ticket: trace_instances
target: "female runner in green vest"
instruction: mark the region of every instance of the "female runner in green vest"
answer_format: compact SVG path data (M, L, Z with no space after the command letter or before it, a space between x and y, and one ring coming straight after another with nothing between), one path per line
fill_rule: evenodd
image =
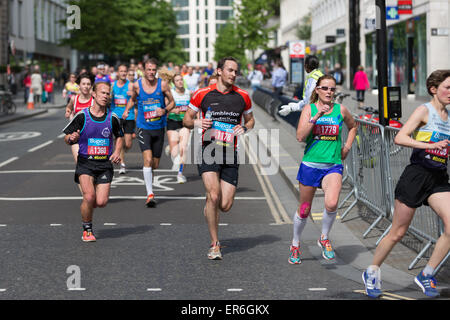
M307 218L310 213L312 202L317 188L322 188L324 192L325 207L322 222L322 233L317 245L322 249L322 256L328 260L334 259L335 255L328 238L331 227L336 217L339 197L342 185L342 175L343 169L342 160L346 158L356 135L357 125L351 114L345 106L334 103L334 94L336 90L336 81L331 75L324 75L318 79L316 87L311 96L311 104L306 105L301 114L297 130L297 140L306 143L303 159L299 169L297 178L299 182L300 198L300 205L294 216L293 240L290 249L289 264L300 264L300 236L307 222ZM343 122L348 127L349 133L347 139L342 146L341 139Z

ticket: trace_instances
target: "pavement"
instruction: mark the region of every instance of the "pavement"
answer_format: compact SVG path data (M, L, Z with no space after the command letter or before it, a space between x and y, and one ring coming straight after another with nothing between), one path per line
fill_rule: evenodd
M28 109L26 104L23 103L23 91L19 91L13 98L14 103L16 104L17 108L15 113L10 115L0 115L0 125L11 122L19 120L24 119L38 115L48 112L49 109L58 108L62 108L66 106L66 102L65 101L60 94L55 94L54 101L53 103L42 103L39 105L35 105L33 109Z
M351 210L343 221L339 219L339 212L343 212L350 204L353 199L351 197L338 212L338 219L333 226L330 236L333 242L337 256L341 263L336 266L336 272L349 276L352 271L346 267L356 268L362 271L370 264L376 247L375 243L388 225L387 222L382 222L364 238L363 234L376 218L366 207L358 204ZM304 144L298 143L296 139L295 128L288 124L281 118L274 119L261 108L254 104L254 113L256 120L255 129L275 130L270 132L278 132L278 141L265 146L270 150L277 150L278 154L272 154L278 161L278 173L289 185L294 195L298 198L299 192L298 183L296 179L297 171L303 155ZM426 264L427 259L422 259L412 270L408 270L408 266L418 253L417 251L412 249L411 243L418 240L407 236L405 241L397 245L381 267L383 281L402 288L418 288L413 282L414 278ZM17 114L0 117L0 125L8 122L15 121L47 112L51 108L63 108L65 104L61 97L57 97L55 104L42 104L40 108L29 110L24 104L17 103ZM438 288L441 292L441 298L450 297L450 272L449 263L447 262L436 277L438 281ZM323 213L323 192L318 189L312 205L312 213ZM404 105L404 117L412 111L414 106L418 106L421 101L407 101ZM366 99L368 105L373 102L373 106L377 105L377 96L368 92ZM344 184L340 200L344 199L351 190L349 184ZM321 227L320 218L316 218L313 224L319 231ZM361 278L355 279L355 281L361 282ZM295 213L288 212L289 217ZM356 100L354 104L356 110Z

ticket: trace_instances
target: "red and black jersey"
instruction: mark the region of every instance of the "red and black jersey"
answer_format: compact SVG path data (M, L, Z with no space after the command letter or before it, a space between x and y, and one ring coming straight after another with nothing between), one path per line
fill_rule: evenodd
M252 112L251 100L248 93L236 86L233 86L231 91L227 93L223 93L217 89L216 83L202 89L196 91L190 101L190 108L197 112L201 112L203 117L210 106L212 113L212 120L223 122L235 125L240 124L242 119L242 115Z
M252 107L251 100L248 93L236 86L233 86L229 92L225 93L218 90L216 83L207 87L197 90L192 97L190 103L189 107L198 113L200 111L203 119L209 107L211 108L212 114L212 120L215 122L225 123L233 125L241 124L242 118L244 114L252 113Z

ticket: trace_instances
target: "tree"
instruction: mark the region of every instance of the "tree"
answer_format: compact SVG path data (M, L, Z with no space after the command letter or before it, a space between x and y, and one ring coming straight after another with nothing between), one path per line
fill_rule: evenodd
M311 13L308 13L308 14L302 17L301 22L297 28L297 30L296 34L299 39L309 41L311 38L311 28L312 18Z
M123 58L140 57L147 54L162 61L172 61L180 64L183 60L182 46L180 41L177 37L177 24L172 5L164 0L82 0L74 1L67 1L80 7L81 15L81 29L70 30L70 38L63 40L62 44L70 46L81 51L93 53L102 53Z
M214 60L218 61L224 57L231 56L235 58L239 61L241 65L246 63L245 50L239 38L238 31L233 21L228 21L226 25L221 28L218 33L217 39L214 45L215 53Z
M277 12L276 10L279 6L279 0L241 0L240 3L235 5L234 9L236 13L235 18L229 19L226 26L221 29L218 34L215 45L215 59L216 61L229 53L238 59L242 64L246 64L245 50L250 50L252 53L252 60L254 60L254 51L259 48L266 48L272 34L279 26L267 27L269 21Z

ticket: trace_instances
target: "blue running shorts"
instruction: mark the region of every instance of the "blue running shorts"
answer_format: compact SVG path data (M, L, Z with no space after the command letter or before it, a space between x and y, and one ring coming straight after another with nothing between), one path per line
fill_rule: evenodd
M327 175L332 173L336 173L343 174L343 164L337 164L329 168L322 169L310 167L301 162L297 176L297 180L302 184L306 186L316 187L321 188L322 179Z

